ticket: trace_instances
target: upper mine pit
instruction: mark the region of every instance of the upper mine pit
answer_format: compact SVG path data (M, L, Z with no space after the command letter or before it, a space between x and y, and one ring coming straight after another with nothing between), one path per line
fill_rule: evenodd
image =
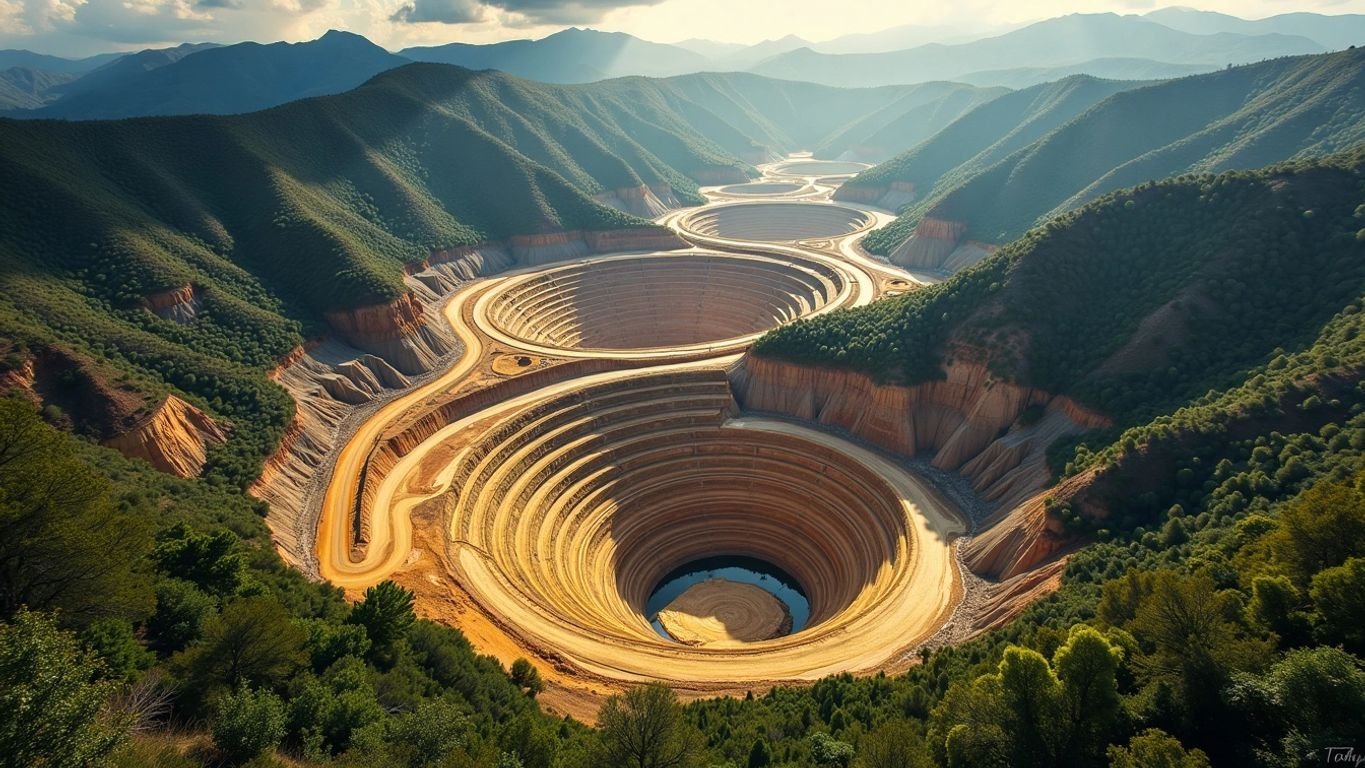
M866 164L857 162L814 160L805 159L785 163L777 167L774 172L782 175L793 176L849 176L860 172L870 167Z
M794 182L778 182L768 181L734 185L722 187L718 190L721 194L735 196L751 197L779 196L792 194L806 188L805 184Z
M637 256L579 263L539 271L508 281L486 296L481 314L491 333L533 349L581 351L651 349L722 346L756 335L791 320L833 306L845 298L849 282L842 269L813 259L775 259L757 256L692 253L680 255Z
M839 205L796 202L748 202L707 207L687 216L679 223L685 231L708 237L767 242L786 242L846 236L868 228L873 222L871 216L863 211Z

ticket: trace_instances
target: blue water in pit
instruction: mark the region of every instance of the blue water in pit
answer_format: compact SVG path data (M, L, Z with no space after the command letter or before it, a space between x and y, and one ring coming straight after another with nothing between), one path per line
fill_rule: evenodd
M658 634L665 639L673 640L658 620L658 612L692 586L709 579L721 579L758 586L773 595L785 605L792 618L791 634L801 631L807 625L810 615L810 602L797 582L783 571L761 560L739 556L718 556L688 563L665 576L647 601L645 615Z

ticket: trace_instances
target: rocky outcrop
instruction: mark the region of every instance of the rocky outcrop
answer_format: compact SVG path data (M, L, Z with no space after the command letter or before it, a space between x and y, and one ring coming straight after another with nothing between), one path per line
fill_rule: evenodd
M592 253L606 253L620 251L649 251L672 250L685 248L689 245L669 229L662 227L592 231L584 232L583 237Z
M616 189L594 195L594 200L608 206L642 218L653 219L666 213L672 207L659 198L652 187L643 184L638 186ZM671 188L663 185L668 191L668 195L676 204L676 197L673 197Z
M179 287L146 295L143 300L143 306L161 318L182 324L187 324L193 321L202 305L199 289L189 282Z
M847 185L841 186L834 194L834 199L873 205L892 211L897 211L912 202L916 196L916 188L912 181L894 181L889 186L881 187L851 186Z
M206 460L207 447L211 444L224 442L227 436L224 430L201 410L171 394L148 416L132 430L107 440L105 444L130 457L143 459L159 470L183 477L191 477L199 474Z
M433 369L435 363L454 349L455 341L449 328L440 323L429 322L422 305L410 291L391 302L326 313L325 317L329 325L352 346L383 358L400 371L410 375L417 375Z
M897 265L911 269L926 269L933 270L942 269L958 246L967 230L967 222L947 220L926 216L917 225L912 236L891 254L890 260Z
M1093 482L1094 470L1071 477L1059 487L1038 491L1016 506L1007 510L1008 523L991 525L964 547L963 558L974 573L1003 581L1016 578L1031 571L1039 564L1049 561L1075 543L1063 528L1060 520L1048 513L1049 500L1079 500Z
M428 302L435 302L468 281L510 269L515 265L515 260L506 245L485 243L476 245L436 250L425 260L407 265L405 270L406 282L411 289Z
M736 399L745 410L776 413L834 427L900 456L928 458L934 467L968 477L980 497L995 511L988 522L996 527L1022 528L992 543L993 554L979 561L991 576L1011 576L1040 563L1058 549L1035 542L1043 532L1030 505L1049 480L1045 448L1060 437L1107 425L1108 419L1061 396L995 379L984 364L962 360L946 366L944 379L907 386L879 384L858 372L802 366L750 354L730 372Z

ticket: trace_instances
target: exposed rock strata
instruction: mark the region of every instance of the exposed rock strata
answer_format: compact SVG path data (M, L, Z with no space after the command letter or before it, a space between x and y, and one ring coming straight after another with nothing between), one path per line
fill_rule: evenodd
M160 317L182 324L187 324L193 321L202 305L198 289L191 284L187 283L182 286L148 295L143 300L144 307Z
M966 222L941 219L925 216L917 225L912 236L893 252L890 259L895 264L912 269L941 269L959 245L967 230Z
M428 322L422 302L410 291L391 302L326 313L326 321L339 335L354 347L380 356L405 374L416 375L432 369L437 361L453 350L455 342L450 330L441 323Z
M159 470L183 477L197 476L204 466L208 444L225 442L226 432L201 410L171 394L146 418L132 430L109 439L104 443L127 456L144 459Z
M842 186L835 193L833 199L874 205L892 211L897 211L912 202L916 196L916 186L910 181L894 181L887 187Z
M668 185L659 185L659 189L664 192L663 197L656 193L655 188L643 184L636 187L628 187L612 190L594 195L594 200L608 206L642 218L653 219L666 213L672 208L677 207L677 199Z
M990 548L991 554L968 560L975 570L994 577L1011 578L1044 561L1061 547L1037 542L1047 523L1039 515L1043 501L1037 496L1047 482L1046 449L1057 437L1107 425L1106 417L1083 408L1066 397L994 379L984 364L957 361L945 368L945 379L908 386L882 385L860 373L795 365L750 354L731 372L737 400L745 410L776 413L837 428L888 451L906 457L929 456L933 466L968 477L977 493L997 511L988 522L1001 531L972 548ZM1031 406L1042 409L1038 420L1025 425L1020 418Z

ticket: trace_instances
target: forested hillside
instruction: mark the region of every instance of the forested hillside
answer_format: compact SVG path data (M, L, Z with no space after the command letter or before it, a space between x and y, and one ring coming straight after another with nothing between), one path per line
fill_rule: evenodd
M1070 121L990 165L974 164L941 171L932 164L940 152L904 158L868 172L869 179L910 176L925 179L897 222L867 240L869 251L896 255L897 261L931 266L937 255L969 240L1004 244L1034 225L1115 189L1184 172L1205 172L1258 167L1281 160L1343 150L1365 138L1365 48L1320 56L1280 59L1116 93ZM916 227L929 219L919 243L897 250ZM924 162L927 173L914 169Z
M323 312L386 302L403 294L402 265L423 259L433 250L520 235L639 226L645 222L596 203L589 195L648 185L695 201L695 177L746 178L747 166L691 130L656 101L639 103L588 88L564 89L437 65L411 65L353 92L240 117L190 117L78 123L0 120L0 257L3 263L0 333L8 342L6 368L52 391L74 391L62 405L72 420L95 422L89 433L103 439L110 420L130 421L173 389L215 417L236 425L226 445L211 450L208 470L245 487L289 420L290 402L262 374L305 338L321 332ZM190 289L202 309L192 323L175 322L148 311L160 297ZM53 376L78 384L50 385Z
M951 765L1201 765L1198 759L1156 764L1160 736L1136 738L1128 753L1104 747L1156 727L1223 764L1295 765L1308 752L1359 737L1365 692L1357 592L1365 575L1365 347L1361 305L1365 298L1365 153L1356 152L1259 171L1182 177L1111 195L1030 233L979 265L927 291L782 328L758 342L755 352L812 365L857 369L894 383L934 379L946 359L983 359L1000 378L1066 393L1113 416L1115 426L1052 446L1053 469L1064 479L1048 511L1069 533L1091 543L1071 558L1060 593L1034 606L1006 629L955 649L937 651L902 681L827 681L810 691L696 708L713 730L723 721L733 756L765 730L817 715L836 735L880 748L895 720L908 714L917 723L897 735ZM1065 714L1081 693L1073 664L1083 644L1103 663L1101 703ZM1072 626L1078 621L1094 626L1104 639Z
M981 107L972 110L930 138L894 158L856 176L835 192L836 199L878 202L894 209L916 199L935 197L1059 127L1114 93L1145 85L1134 81L1102 80L1086 76L1075 76L1006 94ZM899 221L893 227L870 234L864 246L881 253L880 243L903 225Z

